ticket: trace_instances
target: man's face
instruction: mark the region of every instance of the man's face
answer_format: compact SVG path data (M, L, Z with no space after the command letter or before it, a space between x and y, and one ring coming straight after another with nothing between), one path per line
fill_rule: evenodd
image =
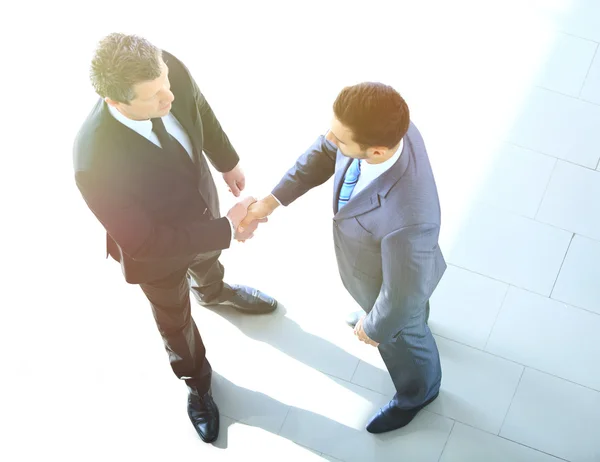
M354 141L352 132L349 128L345 126L334 116L331 124L331 128L325 138L337 146L344 155L351 158L366 159L369 157L367 151L362 150L359 144Z
M143 82L133 85L135 97L129 104L114 101L106 98L107 103L117 108L122 114L131 119L136 120L146 120L154 118L162 117L168 114L171 109L171 104L174 99L174 95L170 90L170 83L168 77L168 67L161 58L160 60L162 68L161 75L155 80Z

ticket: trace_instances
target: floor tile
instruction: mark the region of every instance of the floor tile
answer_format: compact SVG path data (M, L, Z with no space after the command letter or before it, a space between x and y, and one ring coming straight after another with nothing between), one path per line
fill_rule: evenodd
M574 97L578 97L597 47L597 43L589 40L561 33L555 35L553 44L546 61L537 79L536 84L547 89L559 92Z
M573 462L594 462L600 459L600 443L598 439L598 428L600 428L600 393L549 375L530 369L526 369L502 429L500 435L511 440Z
M600 197L600 172L587 169L565 162L559 161L550 180L547 191L540 207L537 220L546 223L589 237L600 240L600 201L590 200L590 197Z
M552 294L552 298L576 306L592 311L600 314L600 285L598 276L600 272L600 242L576 235L571 244Z
M600 316L520 289L511 288L501 310L488 344L486 350L494 354L575 382L600 390L600 370L589 365L596 363L600 355Z
M600 155L600 132L597 128L600 124L600 106L589 103L543 89L533 89L523 103L520 115L515 120L514 126L509 136L509 140L520 146L569 161L590 168L596 168Z
M439 285L431 298L431 308L429 325L433 333L480 349L484 348L509 285L454 266L449 265Z
M555 158L510 144L502 144L494 156L485 178L477 194L477 200L493 205L510 212L529 217L534 218L544 194L553 169L556 162Z
M553 462L559 462L559 459L497 436L457 422L454 426L447 444L439 462Z
M526 218L481 205L473 208L462 225L461 232L446 252L448 262L457 266L545 295L550 294L566 252L571 237L570 233Z

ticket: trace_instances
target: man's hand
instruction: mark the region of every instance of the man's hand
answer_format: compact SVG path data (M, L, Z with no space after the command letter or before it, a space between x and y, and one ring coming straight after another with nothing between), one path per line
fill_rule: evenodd
M260 223L264 223L268 221L267 217L261 219L255 220L249 225L245 228L243 232L239 232L239 228L235 230L234 237L235 239L241 242L245 242L246 240L251 238L254 236L254 232L257 228Z
M222 174L224 180L227 184L229 186L229 190L235 197L239 197L241 192L245 187L245 176L238 162L238 165L228 172Z
M359 340L372 346L376 347L380 346L378 345L380 344L370 339L365 332L363 328L363 324L364 316L363 316L356 325L354 331L355 335L357 336Z
M270 195L252 204L248 209L247 216L242 221L237 229L238 232L245 233L247 228L251 227L253 222L258 220L265 219L280 205L272 195Z
M229 210L227 216L231 221L234 229L237 229L242 221L246 216L248 209L250 205L256 202L256 198L252 197L247 197L242 200Z

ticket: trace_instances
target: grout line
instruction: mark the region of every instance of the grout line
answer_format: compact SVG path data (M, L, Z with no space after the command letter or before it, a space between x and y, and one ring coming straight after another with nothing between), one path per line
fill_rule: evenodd
M387 397L390 395L377 390L373 389L366 386L357 384L340 378L327 373L323 373L336 380L339 380L360 388L364 389L382 396L383 397ZM381 371L383 372L387 374L389 373L386 371ZM395 392L391 392L392 394Z
M503 142L505 143L522 149L528 151L554 159L558 159L558 157L536 149L522 145L514 141L511 141L510 138L505 138L507 139Z
M349 381L350 383L354 383L353 380L360 364L361 360L357 358L358 359L357 364L353 373Z
M511 283L473 270L467 268L454 263L448 262L448 266L452 266L454 267L468 272L494 281L500 283L507 285L512 286L516 288L521 289L536 295L548 298L550 296L542 293L536 292L531 290Z
M509 413L511 409L514 402L514 399L516 395L522 380L526 368L524 367L521 373L519 380L515 389L509 405L499 430L498 431L497 436L499 436L505 423Z
M520 442L488 431L477 427L471 424L462 422L458 422L463 425L484 433L493 436L497 437L514 444L548 455L562 461L571 462L561 458L555 455L525 444Z
M572 243L574 239L575 235L575 233L573 233L570 240L569 244L567 248L564 256L557 274L549 296L548 298L552 299L552 295L553 293L558 280L565 262Z
M600 107L599 103L592 102L587 100L581 99L577 96L570 95L562 92L538 85L534 85L533 88L549 92L558 95L571 99L572 99L580 103L594 105L592 106Z
M453 420L452 426L450 432L449 432L446 440L442 450L438 459L438 462L440 461L443 456L444 452L446 448L452 433L454 429L456 424L456 420Z
M288 417L292 407L291 405L288 405L288 410L287 408L286 414L278 431L277 430L277 435L280 435L286 421Z
M549 453L542 450L525 444L499 435L496 435L500 438L504 440L524 447L546 455L550 456L560 461L569 462L571 461L564 459L554 454Z
M550 184L555 173L556 168L558 164L558 159L557 157L555 161L549 176L546 184L540 201L536 209L536 211L534 215L534 220L539 221L537 218L540 210L545 198Z
M562 162L567 163L573 166L582 168L588 170L592 172L598 173L596 169L593 168L595 167L590 167L580 164L568 159L556 157L559 162Z
M532 148L526 146L518 143L509 139L504 142L522 149L526 150L555 159L562 162L568 163L574 166L589 170L598 173L594 167L589 167L585 165L580 164L568 159L551 154Z
M511 286L509 285L508 285L505 292L503 299L497 312L493 323L483 348L483 351L486 351L488 344L496 324L501 312L503 308Z
M587 313L595 315L600 316L600 312L593 311L587 308L582 307L575 305L569 303L564 301L557 298L547 297L549 300L557 302L562 304L569 308L573 308L577 310L583 311Z
M588 78L589 74L594 63L595 59L597 55L599 45L600 44L596 43L596 47L589 66L578 94L578 98L581 99L581 95L582 93ZM587 103L586 99L581 101L586 101Z
M592 42L593 43L598 44L598 42L596 40L581 36L571 32L565 31L560 29L556 29L559 34L562 34L576 38L586 41Z

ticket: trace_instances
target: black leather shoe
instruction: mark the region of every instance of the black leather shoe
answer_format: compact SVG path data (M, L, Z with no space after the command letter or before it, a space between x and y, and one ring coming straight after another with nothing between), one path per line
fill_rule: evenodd
M200 396L195 389L191 389L188 398L188 415L198 434L203 441L207 443L212 443L217 439L219 432L219 410L211 395L210 391Z
M224 300L217 302L220 304L230 306L242 312L253 314L263 314L273 312L277 307L277 301L273 298L253 288L241 285L229 285L230 291L226 291L231 294Z
M367 425L367 431L374 434L384 433L404 427L412 421L419 411L432 402L438 397L439 393L436 393L432 398L420 406L412 409L400 409L392 405L391 401L376 414Z
M365 315L364 311L360 310L360 311L351 312L346 316L345 321L350 327L354 328L360 319Z

